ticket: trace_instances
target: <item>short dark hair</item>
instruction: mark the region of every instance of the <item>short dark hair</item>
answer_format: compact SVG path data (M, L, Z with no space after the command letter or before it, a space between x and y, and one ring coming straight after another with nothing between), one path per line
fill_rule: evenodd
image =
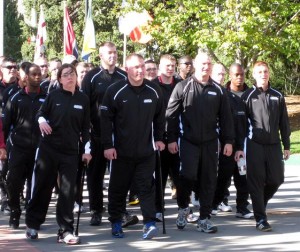
M2 62L2 66L6 64L4 63L11 62L16 63L16 60L11 57L5 57Z
M68 64L66 63L62 65L58 70L57 75L57 79L60 79L62 75L62 71L67 68L71 68L73 73L74 72L76 73L76 77L77 75L76 67L72 64Z
M151 64L149 63L153 64L157 64L154 60L150 59L149 59L145 61L145 64Z

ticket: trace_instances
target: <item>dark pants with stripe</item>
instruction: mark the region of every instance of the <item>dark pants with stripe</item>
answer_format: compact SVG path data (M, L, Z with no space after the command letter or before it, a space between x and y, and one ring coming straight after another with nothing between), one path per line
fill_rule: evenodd
M104 151L101 144L99 137L92 135L91 140L91 153L92 157L91 161L87 170L87 185L89 194L89 198L90 210L95 212L102 213L103 207L103 187L104 177L108 164L108 160L104 156Z
M181 169L180 176L179 185L177 189L177 203L180 208L187 208L189 204L190 200L190 196L192 189L197 188L200 202L200 219L210 218L210 216L217 178L218 147L218 143L217 139L212 141L197 145L195 145L183 139L182 138L180 145ZM195 183L198 185L195 188Z
M266 209L267 203L273 196L277 191L279 187L284 181L284 167L283 156L280 144L266 145L259 144L251 140L247 139L247 150L246 154L247 166L247 180L249 192L252 200L253 209L255 218L257 222L263 219L267 220Z
M55 185L58 175L59 177L59 195L56 208L56 219L60 229L64 232L69 232L73 233L74 227L73 229L74 218L73 211L75 196L75 190L78 161L78 154L72 155L63 153L52 148L44 143L41 143L37 152L36 162L33 173L32 182L32 194L26 212L26 225L30 228L39 229L40 225L44 223L51 198L52 191Z
M24 149L14 146L10 150L9 160L8 165L9 167L7 177L7 187L9 199L9 205L11 210L15 210L20 211L20 195L23 191L25 180L27 180L26 196L26 200L30 198L31 192L31 183L32 173L34 165L35 159L35 155L36 149Z
M234 180L234 184L236 188L236 204L237 209L243 209L247 207L249 203L248 202L249 195L248 191L246 175L242 176L239 173L237 164L234 158L234 153L229 157L222 154L223 150L222 148L219 158L219 165L218 174L217 185L214 197L213 206L215 207L219 205L228 195L228 189L231 183L231 177L233 176Z
M140 159L128 159L120 157L112 161L108 197L109 202L108 205L109 220L113 223L117 222L121 222L124 211L126 207L126 196L133 180L137 189L144 224L155 220L155 185L153 175L155 168L155 156L154 152L151 156Z

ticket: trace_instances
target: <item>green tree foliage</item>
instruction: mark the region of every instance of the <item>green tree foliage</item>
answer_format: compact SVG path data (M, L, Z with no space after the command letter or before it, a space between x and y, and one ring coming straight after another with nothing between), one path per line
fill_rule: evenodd
M4 55L9 56L17 60L21 58L21 55L20 50L16 50L16 48L20 48L23 41L21 40L20 36L22 32L20 27L19 20L20 22L19 17L17 11L16 2L15 0L11 0L11 1L6 0L4 3L5 8L4 25Z
M193 56L197 55L198 48L209 51L215 60L222 63L226 66L230 65L234 61L242 64L248 71L252 64L259 59L263 59L270 62L274 72L278 73L278 69L284 75L283 79L287 81L287 77L293 68L293 75L299 75L300 53L300 43L298 38L300 30L300 6L299 1L285 0L262 0L258 1L248 0L219 0L215 1L199 0L195 1L187 0L175 1L177 0L166 0L162 1L154 0L139 0L138 5L150 11L154 17L153 28L152 33L158 45L161 52L168 53L172 53L176 55L189 54Z

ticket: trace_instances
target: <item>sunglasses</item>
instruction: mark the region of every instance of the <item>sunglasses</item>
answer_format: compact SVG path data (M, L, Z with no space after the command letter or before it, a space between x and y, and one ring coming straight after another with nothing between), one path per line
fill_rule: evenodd
M44 68L48 67L48 65L40 65L40 68Z
M3 66L3 68L6 68L10 70L15 69L17 69L17 66L15 65L10 65L8 66Z
M188 66L189 65L193 65L193 63L189 62L182 62L179 64L184 64Z

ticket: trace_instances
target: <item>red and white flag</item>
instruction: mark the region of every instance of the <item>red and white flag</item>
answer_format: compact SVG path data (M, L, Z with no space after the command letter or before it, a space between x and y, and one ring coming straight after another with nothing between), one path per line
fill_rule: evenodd
M64 10L64 55L74 55L76 58L77 60L78 56L78 48L76 40L74 31L72 25L69 15L67 7L65 7Z
M46 49L45 44L46 38L47 40L46 24L43 9L41 5L40 9L40 13L38 27L36 39L35 51L34 60L35 60L44 55Z

